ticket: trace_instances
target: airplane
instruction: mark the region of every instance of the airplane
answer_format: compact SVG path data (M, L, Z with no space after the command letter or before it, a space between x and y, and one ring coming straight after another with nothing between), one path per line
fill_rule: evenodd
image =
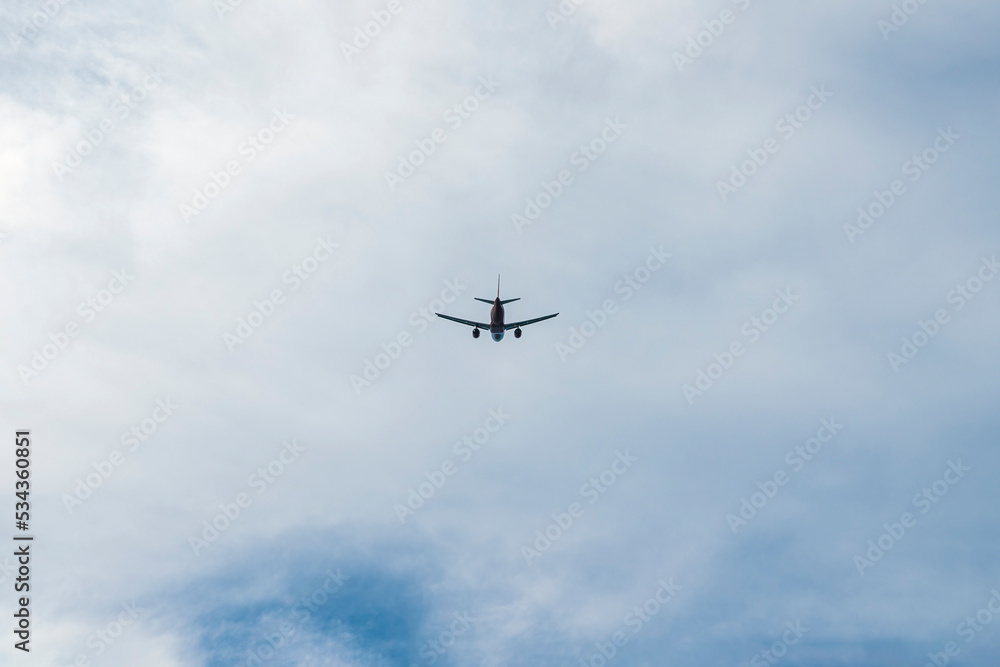
M504 305L519 300L519 298L500 300L500 277L498 274L498 284L497 297L493 301L476 297L475 300L492 304L490 322L489 324L461 319L439 313L435 313L439 317L473 327L472 336L478 339L480 335L480 329L485 329L489 331L494 341L499 342L503 339L505 331L514 329L514 336L519 339L522 334L521 327L556 317L558 313L528 320L508 324L504 324Z

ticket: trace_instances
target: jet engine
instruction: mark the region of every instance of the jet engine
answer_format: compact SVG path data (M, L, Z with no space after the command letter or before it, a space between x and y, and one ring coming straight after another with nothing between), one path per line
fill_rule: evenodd
M473 337L477 339L480 337L480 331L478 328L474 328L472 332Z
M516 328L514 332L515 338L519 339L521 337L522 333L521 329L520 328Z

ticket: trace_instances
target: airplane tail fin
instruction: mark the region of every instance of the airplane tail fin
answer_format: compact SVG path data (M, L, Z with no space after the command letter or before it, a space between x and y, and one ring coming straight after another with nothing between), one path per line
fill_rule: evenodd
M501 305L503 305L515 301L520 300L520 298L513 298L515 299L501 300ZM500 294L500 274L498 274L498 286L497 297L499 300Z
M475 300L487 303L493 304L495 300L490 300L476 297ZM498 274L498 287L497 292L496 299L499 299L500 293L500 274ZM503 301L500 303L507 303L508 301ZM515 300L517 299L513 299L509 301Z
M495 300L490 300L477 297L474 299L485 303L493 304ZM515 299L502 300L500 305L503 305L515 301L520 300L520 298L513 298ZM498 273L498 282L497 299L499 299L500 293L500 276Z

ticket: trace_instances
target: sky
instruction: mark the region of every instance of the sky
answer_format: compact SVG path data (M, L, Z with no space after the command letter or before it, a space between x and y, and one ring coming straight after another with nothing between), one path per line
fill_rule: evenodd
M100 2L11 0L0 9L0 420L0 467L15 471L14 431L30 429L31 651L25 655L5 629L0 663L51 666L688 666L993 665L1000 646L1000 534L996 525L1000 278L996 181L1000 6L983 0L822 2L575 0L489 4L432 0ZM484 321L499 275L509 321L559 313L497 343L433 313ZM16 613L14 555L0 556L0 611ZM14 512L15 477L4 474L4 511Z

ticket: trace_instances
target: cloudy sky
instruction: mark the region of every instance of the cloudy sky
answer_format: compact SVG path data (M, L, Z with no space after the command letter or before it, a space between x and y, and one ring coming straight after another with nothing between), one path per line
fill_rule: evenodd
M740 665L993 665L1000 646L997 417L1000 309L996 182L1000 7L991 2L597 0L534 2L192 0L162 3L12 0L0 9L0 366L2 469L14 470L14 430L31 429L31 654L17 651L9 629L0 648L4 664L107 666ZM484 320L499 273L510 320L560 313L496 344L432 313ZM14 557L0 558L1 612L14 613ZM6 474L2 495L13 536L14 477Z

